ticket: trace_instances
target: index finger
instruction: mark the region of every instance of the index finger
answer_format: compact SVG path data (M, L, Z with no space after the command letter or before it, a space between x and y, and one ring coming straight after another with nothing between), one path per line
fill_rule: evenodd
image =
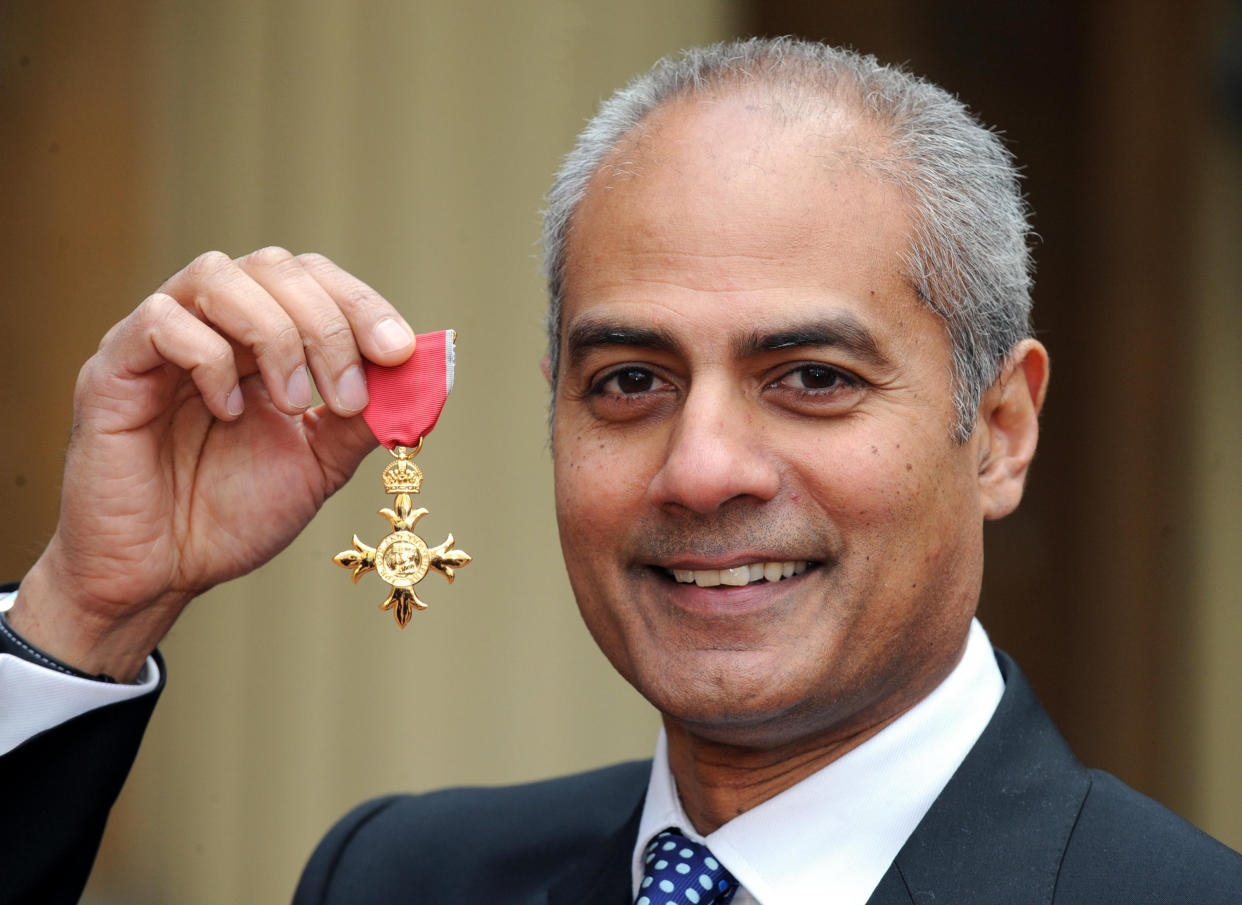
M408 323L386 299L368 285L319 253L306 253L298 256L296 260L335 302L349 323L361 353L369 360L385 366L395 366L407 360L415 349L415 333Z

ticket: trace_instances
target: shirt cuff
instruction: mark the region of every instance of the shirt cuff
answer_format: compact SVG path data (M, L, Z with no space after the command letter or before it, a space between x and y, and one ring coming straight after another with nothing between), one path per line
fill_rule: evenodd
M10 653L0 653L0 755L7 753L37 735L94 709L132 699L151 692L159 686L160 670L154 658L149 656L136 681L132 684L108 683L69 674ZM15 596L15 592L0 592L0 612L6 610Z

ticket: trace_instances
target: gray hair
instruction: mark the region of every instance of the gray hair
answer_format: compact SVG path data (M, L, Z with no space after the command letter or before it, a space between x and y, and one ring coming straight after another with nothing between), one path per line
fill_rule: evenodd
M653 111L673 100L744 88L767 91L796 122L845 110L857 115L880 135L877 147L861 149L860 166L898 184L907 199L912 218L910 245L903 257L906 278L919 298L945 322L951 343L957 440L963 441L971 434L982 393L997 379L1014 344L1030 335L1031 266L1027 212L1013 159L996 134L977 121L959 100L926 80L853 51L786 37L720 43L664 58L602 104L564 160L548 194L543 227L544 264L548 288L548 353L554 393L558 370L566 247L574 213L593 175L625 137Z

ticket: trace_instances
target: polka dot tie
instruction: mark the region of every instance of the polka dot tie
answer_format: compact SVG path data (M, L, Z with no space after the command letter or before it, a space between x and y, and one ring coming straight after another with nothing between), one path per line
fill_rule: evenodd
M653 838L646 848L644 875L635 905L726 905L732 898L738 887L737 881L712 855L707 847L688 839L672 829L666 829Z

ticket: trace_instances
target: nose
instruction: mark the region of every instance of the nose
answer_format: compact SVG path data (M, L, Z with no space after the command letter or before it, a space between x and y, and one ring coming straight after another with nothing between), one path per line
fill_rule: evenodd
M724 385L701 384L692 388L677 415L670 434L665 458L648 489L653 503L663 508L679 508L705 514L715 512L735 500L767 501L775 497L780 490L780 470L769 449L765 448L757 426L759 419L751 401Z

